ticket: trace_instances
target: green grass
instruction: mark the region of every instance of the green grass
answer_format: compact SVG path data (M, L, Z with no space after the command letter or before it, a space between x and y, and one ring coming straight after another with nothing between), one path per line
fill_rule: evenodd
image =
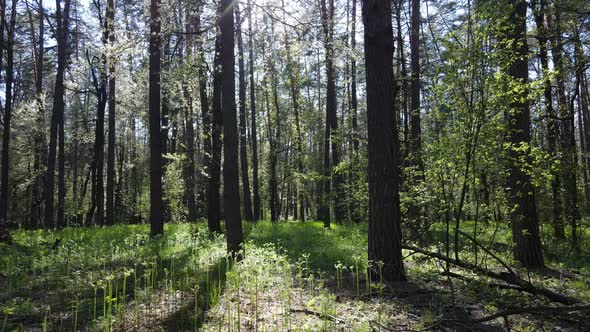
M245 259L237 264L227 259L223 235L209 236L205 224L166 224L164 237L150 239L148 225L123 225L95 228L68 228L57 231L18 231L14 233L16 245L0 247L0 331L25 330L161 330L194 330L198 327L211 330L270 330L329 331L339 327L326 316L342 317L356 331L375 329L380 324L405 324L416 328L427 326L435 319L456 315L454 301L478 306L482 312L492 312L498 308L537 301L531 296L487 286L491 280L453 269L475 280L471 282L454 282L453 294L449 293L448 279L440 277L440 264L419 255L407 256L405 263L411 283L399 289L388 289L378 280L367 281L367 224L335 224L327 231L321 222L286 222L274 223L266 222L244 223L246 238ZM542 229L548 266L561 274L557 277L526 275L535 283L590 300L590 288L588 284L589 241L583 240L579 251L572 251L568 243L551 240L551 229L546 227ZM510 252L510 231L507 224L477 223L466 221L461 224L462 231L477 237L479 241L508 263L512 263ZM500 265L466 239L462 239L460 258L494 269ZM435 224L430 234L431 250L444 252L444 224ZM295 308L315 311L319 316L290 312ZM584 226L582 239L589 239L590 227Z

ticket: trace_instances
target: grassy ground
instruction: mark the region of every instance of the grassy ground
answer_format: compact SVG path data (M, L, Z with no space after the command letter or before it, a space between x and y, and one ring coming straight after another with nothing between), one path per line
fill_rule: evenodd
M489 285L497 282L456 269L451 270L470 279L458 280L441 276L442 263L404 251L409 283L389 284L380 280L368 280L367 267L379 270L379 262L368 262L366 254L366 225L334 225L332 230L324 230L321 222L245 223L246 259L236 264L225 256L225 242L222 236L210 236L203 224L167 225L163 238L149 239L146 225L93 228L70 228L58 231L19 231L14 234L17 245L0 247L0 331L24 330L51 331L87 330L168 331L184 330L228 331L406 331L427 329L440 330L498 330L533 331L559 328L575 331L586 330L590 323L587 317L573 315L556 318L546 315L524 315L475 324L474 319L511 307L547 304L547 299ZM546 256L553 273L535 274L517 270L521 277L569 295L590 300L590 263L589 232L586 226L579 252L572 251L566 242L545 242ZM462 231L477 236L478 241L491 249L510 264L510 230L504 225L463 222ZM498 263L466 239L461 241L460 259L498 270ZM431 251L444 252L444 225L435 225L430 235Z

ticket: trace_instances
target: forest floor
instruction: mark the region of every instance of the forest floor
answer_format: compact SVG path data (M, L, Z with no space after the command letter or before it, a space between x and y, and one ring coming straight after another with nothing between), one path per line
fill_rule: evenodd
M515 290L493 279L451 266L452 278L442 274L446 267L442 262L411 251L404 251L408 282L392 284L379 280L369 280L368 267L378 272L380 263L366 261L367 225L335 225L326 231L319 222L260 222L255 224L245 223L245 259L238 263L232 261L225 255L225 241L222 235L210 236L204 223L166 225L164 237L150 240L147 225L122 225L98 228L68 228L57 231L18 231L14 233L15 245L0 245L0 331L106 331L115 330L138 331L357 331L418 331L422 330L479 331L590 331L590 316L573 311L569 313L525 313L477 322L483 317L511 308L556 305L544 297ZM545 242L545 254L549 269L540 274L512 268L519 276L535 285L590 302L590 228L587 224L583 229L580 251L575 252L565 241ZM501 271L501 265L490 253L511 266L517 265L510 258L510 232L505 224L463 222L462 231L476 236L482 247L478 248L466 239L461 241L460 259L493 271ZM435 225L429 236L429 252L444 252L444 225Z

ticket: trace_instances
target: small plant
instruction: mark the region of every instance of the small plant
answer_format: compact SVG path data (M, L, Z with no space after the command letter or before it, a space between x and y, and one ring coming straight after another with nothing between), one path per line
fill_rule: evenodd
M5 330L8 318L8 317L14 313L14 308L7 308L3 310L3 314L5 317L3 323L2 332L6 331Z
M341 289L342 285L342 271L346 268L339 260L336 265L335 263L336 272L336 276L337 288L340 289Z
M355 264L354 265L355 282L356 286L357 296L360 296L360 289L359 266L360 256L355 255L353 258Z

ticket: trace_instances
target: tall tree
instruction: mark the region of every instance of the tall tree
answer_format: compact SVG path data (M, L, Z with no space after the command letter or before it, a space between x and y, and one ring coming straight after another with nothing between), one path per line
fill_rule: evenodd
M184 121L185 141L187 160L186 166L184 167L185 189L185 193L188 211L188 222L194 222L197 220L197 211L195 191L197 185L195 179L195 131L194 126L195 118L193 110L193 98L191 95L187 78L183 74L182 87L184 102ZM194 41L193 36L194 26L200 26L200 8L196 9L196 13L193 13L193 7L187 4L185 19L185 29L186 37L185 48L186 58L191 59L193 55L193 51Z
M221 0L222 14L220 24L221 35L222 83L222 93L224 160L223 174L224 180L224 206L226 230L227 248L230 253L236 256L241 249L243 240L242 221L240 208L239 185L238 146L238 131L236 118L235 91L235 81L234 34L234 1L230 0Z
M45 101L43 89L44 61L44 44L45 18L44 14L43 1L38 0L38 34L35 41L35 36L31 8L29 11L33 41L35 60L35 84L36 102L38 111L36 119L37 126L34 138L34 157L33 166L34 180L32 185L31 204L31 215L28 226L33 227L39 224L42 211L42 199L43 181L41 163L46 157L47 153L47 145L45 131Z
M252 38L253 40L252 24L253 26L252 17L252 3L248 0L248 18L249 24L248 29L249 34L248 38L249 58L249 74L250 84L249 88L250 92L251 139L252 149L253 179L253 220L258 221L261 216L261 209L259 189L259 185L258 166L259 168L258 155L257 121L256 100L254 72L254 56L253 45Z
M359 154L359 133L358 110L357 81L356 33L357 11L357 0L352 0L351 21L350 44L352 55L350 61L350 102L352 146L352 157L355 167L358 165L360 155ZM361 222L361 207L357 199L352 198L351 215L351 219L356 222ZM351 177L351 181L353 188L357 189L358 174L354 169Z
M410 44L411 59L410 60L411 73L410 88L410 110L409 119L410 125L408 153L408 161L410 166L415 167L417 172L416 176L411 179L413 183L408 185L414 185L419 181L423 180L424 167L422 158L421 127L420 84L420 11L420 0L411 0L411 21ZM410 220L418 221L420 210L416 200L412 200L408 208L408 216ZM412 229L415 230L419 228L419 224L417 222Z
M12 0L10 24L7 32L8 36L6 45L7 53L7 57L5 85L5 98L3 125L2 158L2 168L0 192L0 221L6 220L8 216L8 194L9 196L8 188L10 159L9 161L10 151L11 117L12 117L13 106L14 60L15 36L17 9L17 0Z
M544 76L543 93L545 104L545 111L547 122L547 134L548 152L553 156L557 156L557 140L559 136L559 126L553 105L552 91L551 86L551 77L546 77L550 70L549 66L547 46L549 33L546 28L545 23L548 11L546 0L541 0L533 2L533 12L538 33L539 51L539 58ZM555 236L559 239L565 239L565 234L563 222L562 205L560 186L561 188L560 174L553 172L553 177L551 181L552 207L552 224Z
M106 222L109 226L114 224L115 204L114 198L115 176L115 152L116 136L115 127L116 119L115 115L116 101L115 59L112 56L107 59L108 65L108 108L109 112L108 119L108 142L107 157L106 212ZM115 7L114 0L107 0L107 4L105 20L105 31L108 44L113 47L115 40Z
M249 221L253 221L251 196L249 180L249 175L247 153L247 140L246 129L247 125L246 116L246 83L244 57L244 51L242 35L242 17L240 13L238 2L235 2L235 15L236 19L238 50L239 85L239 99L240 103L239 108L239 113L240 151L240 155L242 182L242 188L244 204L243 204L245 220Z
M208 188L208 221L209 231L221 233L220 218L220 183L221 161L222 145L221 136L223 128L222 101L221 99L222 93L221 42L221 36L218 32L215 42L215 53L214 58L212 106L211 153L211 167L209 171L210 177Z
M528 104L528 89L524 88L510 98L509 110L506 115L508 126L508 141L512 145L508 152L508 195L511 206L510 219L512 227L512 237L514 245L514 258L528 268L539 268L544 267L543 256L539 234L539 222L535 195L530 176L523 167L521 160L531 161L529 144L531 140L530 127L530 112ZM526 36L526 20L527 4L525 0L509 0L509 15L506 39L509 62L507 70L507 75L518 84L524 86L528 85L528 46Z
M393 48L393 34L391 16L391 1L371 0L365 0L362 5L363 21L365 28L364 38L365 60L365 68L367 87L368 152L369 206L369 224L368 255L369 259L375 262L383 262L382 276L387 280L406 280L402 258L401 241L401 218L399 196L399 143L394 104Z
M559 2L555 1L552 5L552 15L548 15L549 21L549 26L552 38L550 38L553 61L556 72L555 78L557 85L558 114L561 119L561 126L562 168L562 174L564 185L564 194L565 216L571 227L573 244L577 243L577 225L580 218L576 178L577 176L577 155L576 148L573 109L570 109L566 92L565 82L566 78L561 25L561 7Z
M160 0L151 0L150 7L150 28L149 51L149 126L150 166L150 232L152 236L163 234L164 229L162 187L162 157L160 107L161 45L161 4Z
M344 201L340 196L342 191L341 184L341 175L334 171L340 162L337 134L338 129L337 108L334 57L334 0L329 0L329 5L326 4L326 0L321 0L321 19L323 28L327 82L326 95L326 118L325 149L331 150L331 161L325 150L324 154L324 172L326 177L331 177L332 186L330 187L329 180L325 186L324 193L329 202L334 201L334 216L338 222L343 221L346 209L343 205ZM329 227L330 219L330 203L325 202L324 221L326 227Z
M55 81L53 105L52 110L50 130L49 149L47 159L47 165L45 183L45 222L46 226L53 226L60 227L64 226L63 221L58 219L58 224L54 222L54 180L58 135L59 126L63 123L64 111L65 108L64 97L65 90L64 85L64 79L67 62L67 50L70 9L70 0L64 0L63 11L61 5L61 0L56 0L56 12L57 28L56 32L57 46L57 71ZM65 190L61 193L65 196ZM59 130L62 134L65 131Z
M285 26L285 47L287 59L287 72L289 79L289 88L295 124L295 135L296 155L295 162L299 175L304 173L303 139L301 126L300 107L300 85L299 64L297 60L293 58L291 47L291 41L289 37L289 33ZM305 202L303 185L295 182L294 218L304 221L305 219ZM283 7L285 7L284 0L282 0ZM284 22L287 19L283 18Z
M410 105L410 132L409 147L411 156L410 161L413 166L417 167L418 171L423 172L423 165L421 153L421 127L420 104L420 14L420 0L411 0L411 27L410 40L411 64Z
M212 129L211 118L207 88L207 64L205 58L203 47L203 37L199 37L196 44L199 61L198 71L199 87L199 95L201 110L201 116L203 127L203 164L206 171L210 173L213 167L212 160ZM201 10L199 10L195 20L195 30L199 30L201 27ZM217 231L216 224L212 224L210 218L209 220L209 231ZM209 204L211 205L210 196L207 197L207 213L209 218ZM206 177L207 184L206 188L209 190L211 174L209 174L209 177Z

